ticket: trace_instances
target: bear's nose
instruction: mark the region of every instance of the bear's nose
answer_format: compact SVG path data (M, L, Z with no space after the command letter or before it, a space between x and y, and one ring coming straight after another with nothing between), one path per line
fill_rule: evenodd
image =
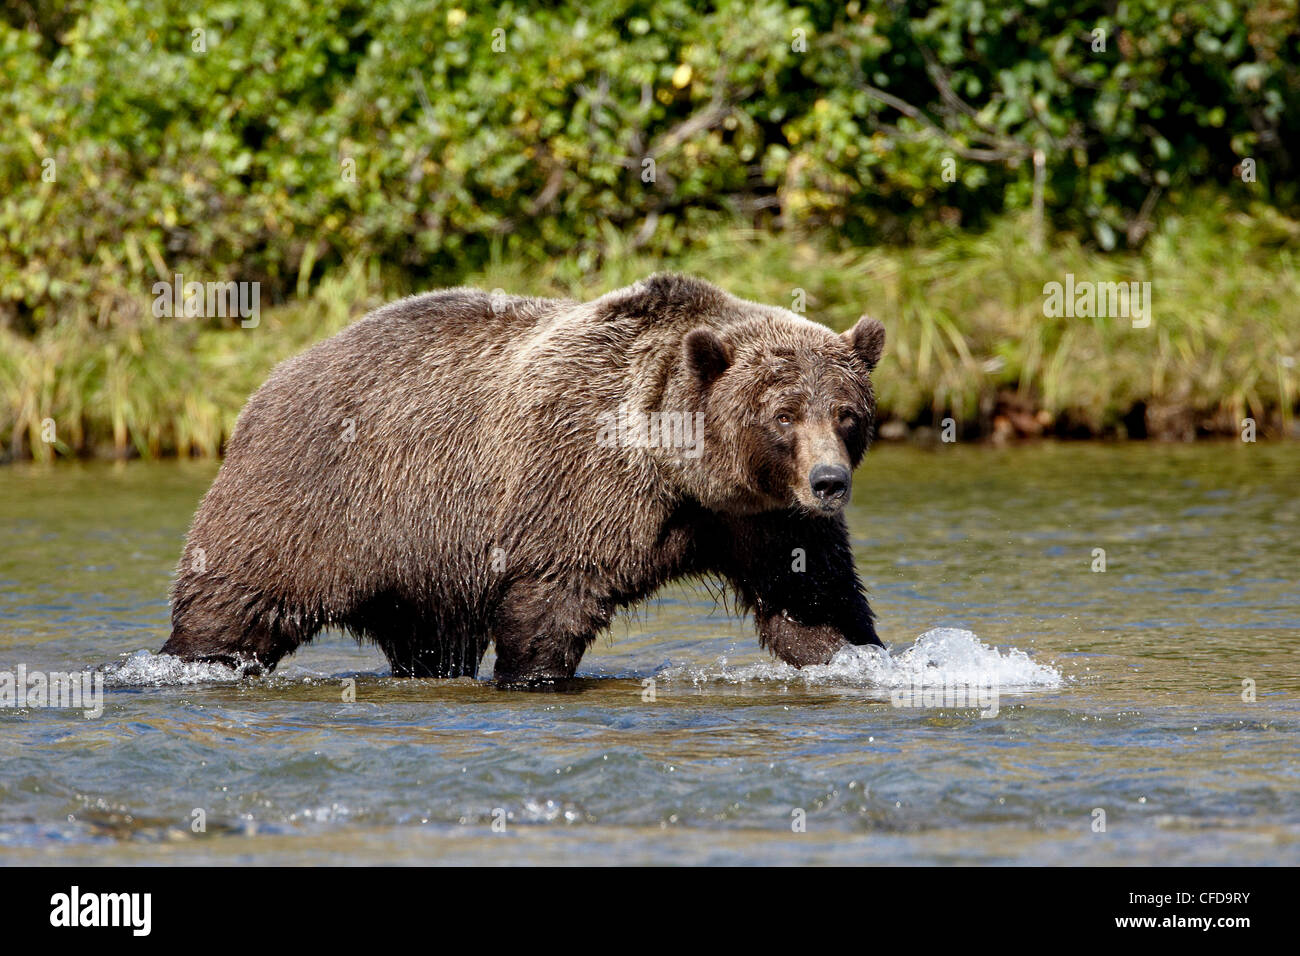
M841 499L846 496L849 488L850 474L846 468L836 465L821 464L813 467L809 475L809 482L815 496L824 501L833 501Z

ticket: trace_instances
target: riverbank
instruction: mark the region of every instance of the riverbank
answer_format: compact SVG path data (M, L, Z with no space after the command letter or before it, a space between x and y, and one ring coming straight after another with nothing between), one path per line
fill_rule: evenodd
M2 458L217 456L245 400L277 362L339 330L367 310L399 295L460 283L515 293L590 298L664 268L699 274L741 296L798 309L836 329L847 328L865 310L889 328L889 346L877 375L883 439L914 437L1008 440L1037 436L1188 439L1253 430L1257 438L1296 437L1300 379L1300 225L1262 206L1254 214L1207 202L1192 214L1169 214L1139 254L1097 254L1071 236L1055 236L1043 253L1033 250L1025 221L1009 217L980 235L955 234L925 248L834 248L811 240L740 230L720 232L709 242L672 256L639 255L624 238L612 237L598 265L568 259L544 265L504 261L472 274L395 280L362 263L328 277L299 300L263 305L254 328L206 319L155 319L150 295L140 295L135 321L100 327L80 316L44 329L33 339L0 329L0 438ZM1128 303L1112 296L1121 283L1136 293Z

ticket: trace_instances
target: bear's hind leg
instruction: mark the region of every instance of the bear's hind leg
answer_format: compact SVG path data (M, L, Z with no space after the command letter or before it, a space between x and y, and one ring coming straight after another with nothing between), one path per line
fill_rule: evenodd
M517 584L506 594L495 620L492 633L497 657L493 676L499 685L509 687L533 687L572 679L583 655L599 631L609 624L612 604L580 589L565 589L551 584Z

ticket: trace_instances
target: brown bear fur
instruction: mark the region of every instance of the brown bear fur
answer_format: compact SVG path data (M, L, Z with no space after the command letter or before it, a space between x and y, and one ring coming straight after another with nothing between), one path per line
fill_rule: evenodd
M869 374L884 347L884 327L866 318L843 336L780 308L740 300L699 279L658 275L588 303L496 296L465 287L397 300L278 367L245 406L229 443L223 466L193 519L173 591L171 636L161 651L185 658L245 662L268 670L324 627L339 627L379 645L398 676L473 676L490 641L497 647L496 678L506 683L567 679L617 609L641 600L673 578L718 577L734 588L740 606L754 611L761 645L795 666L827 661L843 644L880 644L854 566L842 510L847 484L823 500L809 490L809 467L855 468L867 447L875 409ZM703 412L703 453L597 439L598 424L626 404L628 410Z

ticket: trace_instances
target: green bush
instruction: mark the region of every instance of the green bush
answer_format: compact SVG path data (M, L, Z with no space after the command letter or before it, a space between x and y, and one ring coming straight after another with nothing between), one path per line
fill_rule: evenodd
M1262 436L1297 435L1293 416L1300 399L1300 257L1276 255L1260 237L1300 233L1295 222L1232 213L1225 200L1204 199L1190 215L1167 215L1142 251L1104 255L1067 239L1038 254L1028 242L1023 215L1005 217L983 231L947 237L925 247L839 249L761 231L718 232L671 259L631 249L628 239L615 238L601 270L584 270L567 257L539 265L509 258L463 276L479 288L588 300L666 267L708 276L738 296L793 307L797 289L810 317L843 331L865 310L886 322L889 345L876 380L885 422L931 426L951 414L966 435L997 434L999 415L1060 435L1132 435L1137 427L1159 437L1238 433L1243 417L1256 418ZM397 293L433 287L434 281L398 288L379 283L356 262L317 284L309 297L266 309L257 328L203 328L199 323L153 320L144 301L140 324L96 329L68 321L25 336L0 328L0 459L62 455L215 455L229 435L239 409L276 363L323 338ZM1143 330L1124 320L1045 318L1043 286L1071 272L1100 282L1150 280L1155 319Z
M563 256L590 270L615 246L671 257L698 243L721 222L741 221L853 243L916 238L1029 207L1034 199L1034 150L1042 150L1042 197L1048 221L1100 247L1141 244L1159 204L1207 184L1288 210L1296 201L1291 151L1299 141L1296 0L1230 0L1200 4L953 0L915 5L724 0L702 11L684 0L599 0L568 6L504 3L494 8L403 0L288 0L214 3L203 9L175 0L76 0L6 6L0 26L0 124L0 323L24 334L59 321L131 322L152 283L180 271L205 281L260 280L264 303L306 291L324 275L349 262L447 282L506 258L539 263ZM1234 171L1247 157L1255 162L1257 182L1245 183ZM645 159L655 159L654 182L643 181ZM1105 51L1094 51L1094 30L1106 31Z

